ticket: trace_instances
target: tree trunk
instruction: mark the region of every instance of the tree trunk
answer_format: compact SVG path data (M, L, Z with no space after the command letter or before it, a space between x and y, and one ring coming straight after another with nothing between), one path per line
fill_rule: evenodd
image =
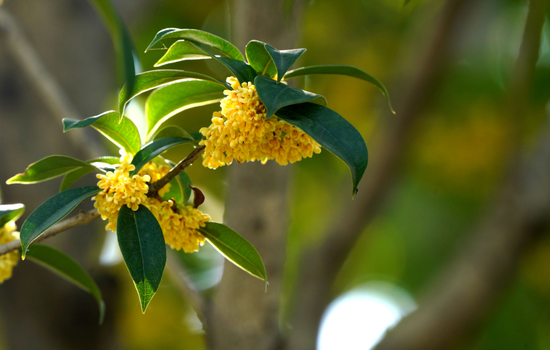
M232 164L229 170L229 190L226 208L226 218L227 224L241 234L254 245L262 257L267 271L269 286L266 292L262 282L250 276L230 263L226 263L223 277L216 295L209 319L209 339L212 349L235 350L263 350L280 348L282 338L279 326L279 310L281 286L285 257L288 222L288 191L290 180L290 166L283 167L272 161L264 165L258 163ZM249 0L239 0L234 2L233 15L234 41L242 50L250 39L262 40L279 49L293 48L297 30L287 27L292 22L284 18L284 0L269 1Z

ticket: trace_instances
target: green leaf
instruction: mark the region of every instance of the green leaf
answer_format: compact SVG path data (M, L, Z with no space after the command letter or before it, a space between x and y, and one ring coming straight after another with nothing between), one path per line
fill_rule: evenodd
M189 176L186 171L182 171L178 176L178 180L182 189L184 193L184 197L183 204L187 203L190 198L192 191L190 185L192 185L192 182Z
M15 221L23 214L25 210L25 206L22 204L7 204L5 205L0 205L0 228L1 228L9 222L11 221Z
M96 169L92 169L84 167L80 167L67 173L64 177L60 186L59 192L60 191L61 192L66 190L75 182L82 177L94 171Z
M161 280L166 262L166 247L162 230L157 220L151 212L144 206L140 205L138 210L134 212L126 206L122 206L119 212L117 224L117 236L120 249L127 267L134 282L141 304L142 313L145 313L147 307L157 290Z
M124 72L123 76L127 86L133 86L135 73L134 58L134 48L129 34L120 17L109 0L90 0L94 5L103 18L108 28L112 38L117 56L117 61L120 72Z
M153 141L159 139L167 137L176 137L187 138L193 140L195 139L192 135L182 128L178 126L174 125L168 125L154 133L152 137L151 138Z
M157 67L168 64L186 60L190 60L211 59L211 56L207 54L202 50L191 44L191 42L183 40L178 40L172 45L160 60L156 62L154 66Z
M349 65L316 65L306 67L298 68L290 71L285 74L284 78L287 79L308 75L321 74L331 74L344 75L361 79L374 85L379 88L386 98L391 111L395 114L387 91L383 84L371 75L356 67Z
M51 179L64 174L77 168L84 167L94 170L95 168L91 165L87 163L71 157L58 155L54 155L42 159L28 166L24 173L18 174L7 180L6 184L13 184L17 183L22 184L31 184Z
M277 82L280 82L283 77L287 71L295 62L307 49L276 50L277 49L268 44L265 44L265 48L271 57L277 69Z
M86 186L74 188L58 193L47 200L32 213L22 225L20 233L20 237L22 249L22 259L24 259L27 250L30 244L35 240L46 230L69 214L82 200L99 192L100 188L96 186Z
M131 91L125 85L122 89L119 95L119 110L123 116L126 106L130 100L142 93L178 81L190 78L214 82L226 88L230 88L230 86L219 80L203 74L181 70L157 70L146 72L136 75L135 85Z
M90 169L86 167L77 168L67 173L64 177L60 187L60 192L65 190L69 188L72 184L82 177L98 169L103 171L113 171L117 168L112 165L121 163L118 157L103 156L86 161L97 169Z
M265 268L261 258L259 254L251 244L241 236L230 228L222 224L217 223L207 222L204 228L199 229L206 239L223 255L234 264L245 271L258 278L267 282L267 276Z
M277 68L274 63L265 46L266 44L260 41L252 40L247 45L245 51L247 58L248 62L253 69L260 75L264 75L270 78L276 77L277 73Z
M141 147L141 142L138 129L134 123L128 118L124 117L120 118L119 112L114 111L108 111L96 116L87 118L83 120L78 120L67 118L63 118L64 132L73 129L91 126L105 136L105 137L118 146L125 149L128 153L133 154L137 153Z
M184 39L199 44L203 44L215 49L227 57L237 60L244 61L244 58L241 52L232 44L228 41L222 38L207 32L195 29L187 29L167 28L158 32L153 40L146 49L146 52L154 46L157 42L168 39Z
M184 80L163 87L153 92L146 101L145 111L147 120L147 133L148 137L154 133L162 124L171 117L185 110L201 106L218 102L224 97L223 92L225 88L216 83L200 80Z
M39 244L35 244L27 253L27 257L31 260L45 267L64 279L91 294L97 301L99 308L99 324L103 323L105 312L105 305L99 288L89 274L73 259L64 253L49 246Z
M238 60L231 58L223 57L215 54L207 50L208 49L201 48L191 43L190 44L191 46L195 46L196 50L201 50L208 55L222 64L238 79L240 83L247 82L253 82L256 72L252 67L242 60Z
M185 170L180 172L177 177L173 179L170 183L174 186L174 182L177 186L177 189L170 188L170 191L165 195L165 199L169 199L173 197L177 200L177 198L169 194L173 191L171 190L177 191L177 197L181 196L181 201L176 201L178 204L185 205L188 201L191 196L192 190L190 186L192 182L189 176ZM174 167L176 164L170 161L166 162L171 166L169 167Z
M335 112L328 108L310 103L289 106L281 109L277 112L277 116L289 123L298 127L324 147L341 159L349 166L352 177L353 190L352 195L356 193L357 187L367 167L368 161L368 153L366 145L361 135L350 123Z
M168 149L177 145L189 142L194 142L194 140L178 137L166 137L168 138L159 139L151 142L144 146L134 157L132 163L136 169L129 173L130 177L138 173L141 168L150 161L160 154Z
M258 95L266 107L267 111L266 118L267 119L274 115L280 108L291 105L307 102L315 103L326 106L327 102L323 96L299 89L294 88L282 83L278 83L274 80L264 76L258 76L254 81Z

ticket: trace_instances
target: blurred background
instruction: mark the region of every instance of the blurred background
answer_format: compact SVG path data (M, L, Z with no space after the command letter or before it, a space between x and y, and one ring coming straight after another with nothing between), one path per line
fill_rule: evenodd
M394 116L376 87L350 77L316 76L295 82L300 87L327 97L328 106L350 121L363 134L370 152L370 163L354 201L349 197L350 177L346 165L327 151L284 168L290 181L279 190L285 206L270 213L285 226L274 251L254 241L254 232L242 232L263 255L275 254L266 264L268 276L274 276L273 288L264 293L262 284L238 269L233 283L240 292L232 304L223 296L223 259L208 245L195 254L173 254L171 266L146 314L142 315L132 281L118 254L114 233L104 231L104 222L96 221L47 240L81 262L97 281L107 303L106 324L97 326L98 311L92 297L31 262L23 261L15 268L13 277L0 286L0 349L209 349L233 349L236 343L243 349L370 349L406 315L410 315L381 342L380 349L550 349L550 242L547 225L550 215L548 184L550 158L530 159L538 154L548 119L546 108L550 92L550 27L545 19L547 1L499 0L476 1L394 0L311 0L307 1L256 1L269 14L281 13L279 25L291 31L291 41L271 43L279 49L308 48L296 66L339 63L355 65L379 79L388 89L396 112ZM31 163L54 153L85 159L89 154L75 146L62 130L61 118L48 103L34 77L15 52L14 31L29 42L43 66L42 74L56 80L78 119L90 117L116 107L121 82L117 74L113 47L109 34L99 15L87 0L5 0L0 9L0 183L3 203L25 203L27 210L19 225L36 207L59 190L60 179L29 186L5 185L5 181ZM142 71L151 70L163 51L143 52L158 30L169 27L202 29L241 44L246 34L236 34L254 20L234 11L247 2L226 0L113 0L133 39ZM209 171L198 162L187 170L193 181L207 195L204 209L215 221L234 220L224 206L233 190L229 167ZM182 112L168 121L193 132L208 124L217 104ZM228 73L213 61L179 62L174 68L199 71L223 79ZM201 321L190 297L195 291L206 300L206 324ZM118 151L87 129L83 135L102 144L104 155L118 155ZM138 122L143 115L144 95L132 104L129 114ZM220 329L238 328L240 339L263 339L253 344L227 338ZM165 155L176 162L190 152L190 146L179 146ZM240 307L249 300L240 316L217 310ZM270 308L255 306L256 298L270 298ZM531 191L543 197L538 201L522 200ZM93 176L80 180L79 185L94 184ZM540 179L528 168L542 167ZM249 288L260 292L257 297L247 298ZM270 315L246 317L256 310ZM83 202L83 209L92 208L91 201Z

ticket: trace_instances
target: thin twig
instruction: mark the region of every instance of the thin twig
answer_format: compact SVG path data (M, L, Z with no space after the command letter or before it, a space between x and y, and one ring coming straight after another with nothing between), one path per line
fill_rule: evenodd
M36 239L36 241L40 241L47 238L54 236L59 233L69 229L76 226L88 224L91 221L99 217L100 216L96 209L93 209L87 212L82 212L73 217L64 220L52 226L45 231L41 236ZM7 253L21 248L21 244L20 240L15 240L5 244L0 245L0 256Z
M192 164L205 150L205 146L199 146L190 153L187 157L182 160L171 169L167 174L157 181L153 183L149 186L149 191L146 196L153 197L157 196L157 192L161 189L180 173L186 168Z

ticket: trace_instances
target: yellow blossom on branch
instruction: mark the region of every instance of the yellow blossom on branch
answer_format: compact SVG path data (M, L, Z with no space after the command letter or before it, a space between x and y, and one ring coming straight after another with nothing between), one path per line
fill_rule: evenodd
M121 165L113 172L97 175L100 180L97 185L102 189L93 199L96 207L103 220L109 220L105 230L116 231L118 214L121 207L126 205L136 212L140 204L146 206L153 214L159 223L165 238L165 242L174 249L182 249L186 252L195 252L204 244L205 238L197 230L210 220L208 215L202 214L199 210L189 206L178 208L173 201L147 197L148 184L157 181L169 172L170 168L164 165L158 165L152 162L147 164L135 175L130 177L129 172L134 170L135 166L130 163L132 159L130 155L123 153L121 159ZM161 196L169 190L171 184L167 184L157 193Z
M284 165L298 161L321 151L320 145L308 135L298 128L282 120L278 120L274 117L266 119L266 107L261 101L253 84L243 82L240 86L237 79L230 76L227 80L234 90L227 90L223 92L227 97L221 100L221 112L214 112L211 125L200 130L201 134L206 138L198 144L206 146L204 156L203 165L210 168L215 168L232 163L233 159L238 162L274 159L280 164Z
M15 250L17 251L12 251L0 256L0 283L3 283L4 280L9 279L12 275L13 268L16 266L20 258L20 254L19 250ZM5 244L17 239L19 239L19 232L15 231L16 230L16 226L14 222L10 222L0 228L0 244Z

